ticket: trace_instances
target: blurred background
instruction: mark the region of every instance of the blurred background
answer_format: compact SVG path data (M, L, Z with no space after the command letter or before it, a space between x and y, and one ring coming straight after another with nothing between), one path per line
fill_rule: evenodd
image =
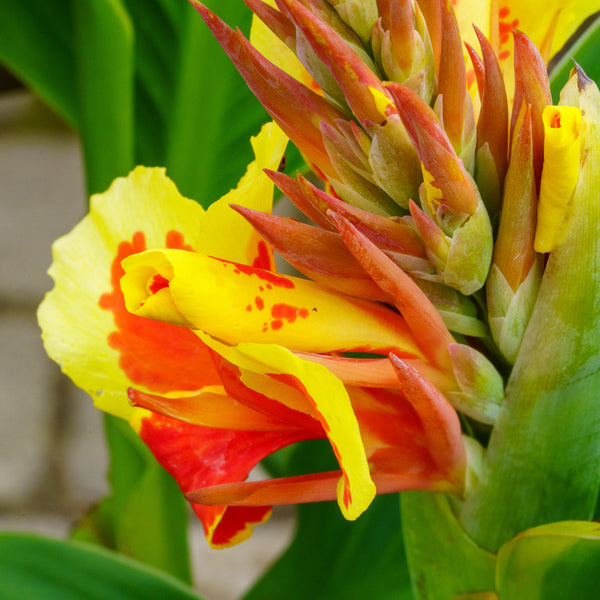
M110 491L106 480L108 461L101 413L94 408L89 397L70 382L44 353L36 320L36 307L53 283L46 273L51 261L51 244L58 237L68 232L85 214L87 201L79 137L57 115L5 70L0 69L0 531L15 530L33 532L64 538L85 512ZM192 517L190 525L192 560L196 588L208 600L232 600L240 595L258 575L287 545L294 529L293 510L283 509L275 512L270 522L257 528L249 541L234 548L218 551L209 549L198 522Z

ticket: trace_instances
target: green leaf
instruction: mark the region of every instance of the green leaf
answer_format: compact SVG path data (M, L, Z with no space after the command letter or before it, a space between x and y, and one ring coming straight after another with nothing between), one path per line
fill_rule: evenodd
M415 491L401 493L401 501L405 541L416 598L420 600L448 600L459 594L482 592L494 589L495 556L478 546L466 533L458 521L445 494Z
M71 0L30 0L26 2L19 0L0 0L0 61L45 100L66 121L74 127L78 127L79 115L76 80L73 76L75 69L75 58L73 49Z
M80 133L82 138L88 190L90 194L104 191L115 177L127 174L134 165L133 144L134 135L133 112L134 53L132 24L120 0L87 0L73 2L74 32L80 115Z
M73 536L77 539L100 544L162 570L186 582L191 582L187 536L187 504L180 490L172 478L156 461L147 448L125 422L106 414L105 423L111 460L109 478L113 494L83 519Z
M173 578L132 560L101 548L72 541L61 541L27 534L13 533L0 533L0 597L4 600L18 600L37 598L47 600L161 600L201 600L192 588L185 586Z
M598 56L600 52L600 13L589 25L587 28L577 40L565 53L562 57L552 68L550 72L550 80L552 95L556 102L559 97L560 91L567 81L570 73L574 66L574 60L580 65L589 77L599 83L600 81L600 61L598 61Z
M553 600L594 598L598 596L598 575L600 571L600 527L598 523L574 521L569 521L540 526L526 531L504 545L500 550L498 556L497 581L499 595L504 600Z
M183 194L207 206L234 187L252 158L252 151L248 141L251 135L257 135L261 124L269 119L267 114L251 93L191 4L186 12L185 28L181 32L180 69L169 127L169 143L166 164L169 173ZM243 2L225 2L213 0L204 3L232 24L248 31L251 14Z
M326 598L330 600L399 600L412 598L403 545L398 498L396 494L377 497L365 513L354 522L344 521L336 502L300 505L298 509L298 531L289 548L244 598L244 600L264 600L278 598L289 600L305 600L309 598ZM273 466L287 475L326 470L336 466L328 442L309 442L296 445L292 453L282 456Z

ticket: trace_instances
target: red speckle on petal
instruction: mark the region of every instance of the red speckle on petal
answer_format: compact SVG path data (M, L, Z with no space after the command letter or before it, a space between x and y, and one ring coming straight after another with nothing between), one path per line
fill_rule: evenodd
M344 474L344 484L343 489L344 487L343 496L343 503L345 508L348 509L352 501L351 493L348 478L346 474Z
M299 308L283 303L276 303L271 308L271 316L275 319L283 319L292 324L298 317L306 319L309 315L309 311L305 308Z
M252 306L249 304L248 306L247 304L246 310L249 312L253 311L252 310Z
M294 282L290 279L286 277L278 275L270 271L264 269L233 262L217 257L211 257L223 263L226 266L233 265L235 274L255 275L262 280L268 282L266 285L267 289L272 289L273 286L282 288L291 289L295 288Z
M191 251L195 251L191 245L185 243L183 235L180 232L172 230L167 233L166 240L166 248L173 248Z
M510 55L510 51L506 50L505 51L501 51L498 56L499 60L504 60L508 59Z
M271 329L276 330L277 330L281 329L283 325L283 321L281 320L275 320L271 322Z
M510 9L508 6L504 6L499 9L499 16L501 19L505 19L510 13Z
M142 386L149 390L160 394L170 391L196 390L203 386L219 384L220 380L213 363L210 352L204 343L188 329L162 322L148 319L131 314L126 310L120 286L120 280L124 273L120 262L127 256L144 251L147 247L144 233L140 231L134 233L131 241L122 241L111 266L111 291L101 295L98 302L100 307L113 313L114 329L108 336L108 345L119 353L119 366L134 386ZM179 232L171 231L166 236L166 247L190 249ZM154 293L159 290L163 282L155 278L152 284Z
M255 299L255 304L258 310L263 310L264 308L264 302L262 298L260 296L256 296Z

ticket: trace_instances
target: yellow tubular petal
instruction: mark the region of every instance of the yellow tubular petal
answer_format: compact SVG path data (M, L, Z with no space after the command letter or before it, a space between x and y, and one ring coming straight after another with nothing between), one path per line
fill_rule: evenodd
M127 309L137 315L203 330L229 343L252 342L280 344L293 350L322 353L349 351L369 351L386 354L394 348L421 356L403 319L399 314L376 303L341 295L308 280L276 275L270 272L186 251L164 250L135 254L122 262L126 274L121 281ZM170 270L173 274L164 288L154 284Z
M542 174L534 249L541 253L550 252L557 242L557 232L562 222L568 204L578 179L579 169L581 111L578 107L548 106L543 111L543 119L545 131L544 146L544 162Z
M369 505L375 494L375 487L371 479L358 423L345 388L341 382L323 366L303 360L280 346L269 344L241 343L236 346L229 346L218 341L203 333L199 332L201 339L226 359L242 369L272 376L284 376L289 383L302 390L313 406L332 446L344 474L338 484L338 502L345 518L352 520L357 518Z
M258 136L250 139L256 158L248 167L238 186L209 207L202 225L201 243L196 251L248 265L254 265L269 269L274 267L272 252L251 225L239 214L229 207L231 203L268 213L272 212L273 182L264 174L263 169L277 170L282 160L288 139L275 123L269 123L263 126Z

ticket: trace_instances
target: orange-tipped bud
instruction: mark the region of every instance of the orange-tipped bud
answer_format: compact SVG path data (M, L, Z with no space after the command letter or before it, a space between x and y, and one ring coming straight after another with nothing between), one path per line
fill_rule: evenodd
M345 294L374 301L390 302L391 297L380 289L372 279L356 261L343 242L339 233L335 233L290 219L253 210L232 204L233 209L240 213L288 263L311 279Z
M550 88L545 62L535 46L524 33L516 30L512 33L514 37L515 89L514 100L511 122L511 135L514 136L514 129L523 103L530 105L531 109L533 144L533 155L536 183L539 189L543 159L544 127L542 119L542 114L545 107L552 103Z
M368 87L373 87L385 93L381 82L372 70L344 40L324 22L295 0L281 0L288 10L296 25L302 32L317 56L327 67L337 82L348 104L355 115L361 122L366 119L375 122L382 121L385 117L379 111L371 93Z
M493 262L501 272L514 292L523 283L534 261L535 253L533 248L536 222L536 210L537 198L533 160L533 139L530 107L527 106L511 154L510 164L505 183L502 212L498 234L494 249Z
M481 108L477 125L477 145L478 149L487 142L495 162L501 189L507 167L508 119L508 103L501 68L491 45L478 28L474 27L480 44L483 61L483 86L478 81L481 97Z
M537 197L533 159L533 139L530 107L526 107L517 125L518 133L512 149L510 162L505 181L503 206L498 234L494 249L493 262L487 284L488 317L492 335L501 352L510 363L514 362L533 309L542 272L541 258L534 251L534 239L536 223L536 209Z
M440 65L438 76L438 93L442 98L442 111L444 127L455 151L461 157L467 170L472 173L474 169L474 164L476 132L472 101L467 91L466 77L463 48L455 15L450 2L443 2L441 11L442 27L442 47Z
M429 206L432 213L443 203L453 210L469 215L474 212L478 204L477 194L473 183L455 152L442 126L429 105L418 95L402 85L390 83L387 87L397 107L405 127L418 153L422 166Z
M207 24L250 88L269 113L311 163L315 164L326 176L336 176L337 174L325 150L319 126L322 121L333 123L337 120L346 116L320 96L268 61L238 32L234 31L206 7L196 0L190 0Z

